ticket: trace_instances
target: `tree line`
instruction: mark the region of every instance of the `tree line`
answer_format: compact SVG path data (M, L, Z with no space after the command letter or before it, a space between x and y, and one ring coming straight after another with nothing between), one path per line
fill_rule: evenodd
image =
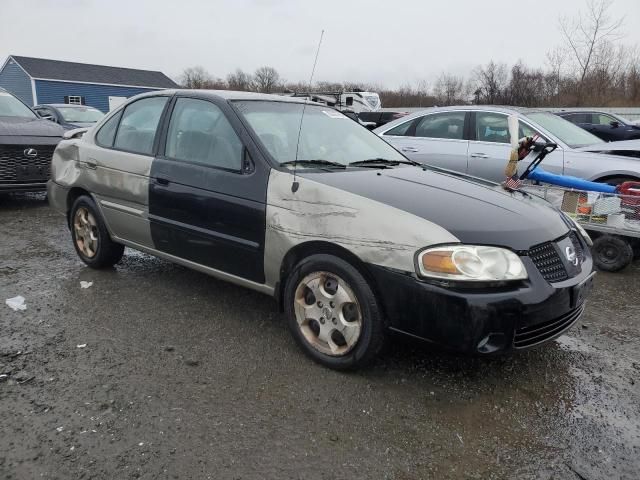
M587 0L583 11L569 18L560 18L558 24L563 43L547 53L545 67L529 67L521 60L510 66L493 60L484 65L478 65L467 77L442 72L433 85L423 81L393 89L374 84L347 82L315 82L311 88L315 91L347 91L356 89L378 92L384 107L427 107L436 105L493 104L515 105L529 107L640 106L640 56L637 47L624 44L624 18L613 18L609 12L613 0ZM310 88L305 82L286 82L274 67L264 66L251 73L239 69L223 78L214 77L201 67L186 68L179 81L186 88L223 89L272 93L291 91L304 92Z

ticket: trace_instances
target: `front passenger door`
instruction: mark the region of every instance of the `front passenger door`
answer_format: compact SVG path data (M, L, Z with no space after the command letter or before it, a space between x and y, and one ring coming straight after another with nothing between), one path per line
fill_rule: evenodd
M250 139L228 105L224 103L216 104L206 99L177 96L166 129L166 139L152 167L149 197L151 232L155 248L177 257L258 283L264 283L264 240L268 167L260 161L253 161L258 155Z
M511 148L508 127L508 117L505 113L477 111L474 115L471 141L469 143L469 174L496 182L501 182L505 180L504 171L510 156ZM543 162L543 168L551 173L563 174L563 160L564 156L562 150L558 149L546 157ZM535 135L537 132L519 118L519 138ZM526 167L534 158L533 153L518 164L518 174L523 173Z

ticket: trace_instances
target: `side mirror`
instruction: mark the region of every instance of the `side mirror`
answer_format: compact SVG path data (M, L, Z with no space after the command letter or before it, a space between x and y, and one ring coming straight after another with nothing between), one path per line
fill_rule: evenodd
M620 124L619 122L614 120L610 122L610 126L613 128L617 128L621 125Z
M46 120L52 121L57 123L53 116L47 113L43 112L36 112L39 117Z

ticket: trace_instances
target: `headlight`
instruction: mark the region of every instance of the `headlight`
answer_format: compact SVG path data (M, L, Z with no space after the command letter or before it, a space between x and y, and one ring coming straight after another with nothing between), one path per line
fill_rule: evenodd
M581 234L584 239L589 247L593 246L593 242L591 238L584 228L572 217L563 212L563 213L567 219L568 218L575 227L577 231Z
M499 281L522 280L528 278L526 270L518 255L507 249L485 246L453 245L429 248L420 252L417 259L419 275L432 278L462 281Z

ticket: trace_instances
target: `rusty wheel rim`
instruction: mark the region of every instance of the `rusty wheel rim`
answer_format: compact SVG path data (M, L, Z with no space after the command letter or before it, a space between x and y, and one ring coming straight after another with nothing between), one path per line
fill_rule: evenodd
M98 226L95 218L88 209L84 207L80 207L75 212L73 223L76 244L80 252L88 258L92 258L96 255L98 246Z
M324 354L332 356L343 356L353 349L359 340L362 328L362 314L357 298L348 284L341 278L333 273L320 271L309 274L300 281L296 289L294 303L295 314L298 326L304 338L311 347Z

